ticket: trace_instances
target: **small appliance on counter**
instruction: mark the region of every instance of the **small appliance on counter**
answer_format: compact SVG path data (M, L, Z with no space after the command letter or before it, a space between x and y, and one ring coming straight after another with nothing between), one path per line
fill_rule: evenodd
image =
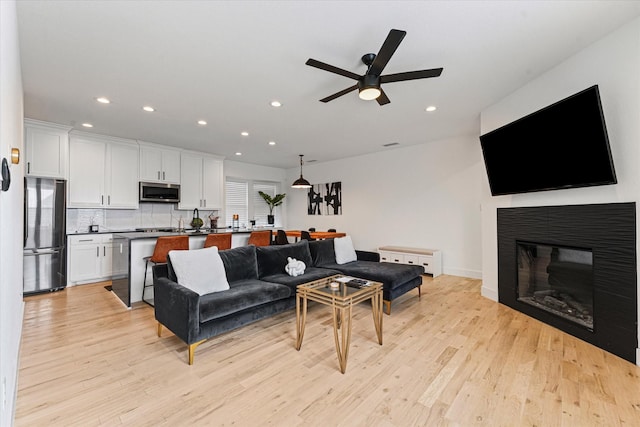
M99 232L99 225L95 224L91 224L89 227L89 232L91 233L95 233Z

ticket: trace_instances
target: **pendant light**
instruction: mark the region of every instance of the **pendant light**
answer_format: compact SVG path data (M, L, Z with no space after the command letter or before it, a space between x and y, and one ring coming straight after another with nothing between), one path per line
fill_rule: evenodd
M303 159L303 155L299 155L300 157L300 178L295 181L292 185L292 188L310 188L312 187L310 183L306 180L303 178L302 171Z

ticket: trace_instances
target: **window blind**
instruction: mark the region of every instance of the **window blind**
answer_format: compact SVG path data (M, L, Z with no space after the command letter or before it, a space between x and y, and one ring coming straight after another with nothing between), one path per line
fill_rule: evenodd
M259 195L259 190L273 197L275 196L277 189L275 183L255 182L252 189L253 197L254 213L253 217L256 221L256 225L267 225L267 216L269 213L269 207L263 198ZM279 210L279 207L275 207L273 213L275 216Z
M239 214L239 224L248 225L248 200L248 182L228 179L225 184L226 196L225 222L226 226L232 226L233 224L232 218L234 214Z

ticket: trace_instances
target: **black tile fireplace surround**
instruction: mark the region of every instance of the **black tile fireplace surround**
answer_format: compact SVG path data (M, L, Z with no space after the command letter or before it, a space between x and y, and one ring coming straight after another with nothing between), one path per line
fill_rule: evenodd
M631 362L636 363L637 331L636 217L635 203L613 203L607 204L573 205L510 208L499 208L497 214L498 244L498 290L499 302L555 327ZM552 313L517 300L517 243L521 241L580 248L591 248L593 256L593 331Z

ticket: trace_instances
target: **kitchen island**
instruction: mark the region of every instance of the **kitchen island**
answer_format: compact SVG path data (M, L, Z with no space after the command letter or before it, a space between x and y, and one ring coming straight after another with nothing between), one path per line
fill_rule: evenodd
M215 233L227 233L232 232L232 247L245 246L252 230L244 230L232 231L228 229L218 229L216 230L205 230L198 232L129 232L113 234L113 245L112 262L114 266L114 275L112 279L112 290L127 307L131 307L132 303L142 301L142 297L145 268L145 257L152 255L155 247L156 239L161 236L176 236L185 234L189 236L189 249L199 249L204 247L204 242L208 234ZM151 270L147 274L147 284L151 285L153 280ZM152 289L147 289L146 294L148 299Z

